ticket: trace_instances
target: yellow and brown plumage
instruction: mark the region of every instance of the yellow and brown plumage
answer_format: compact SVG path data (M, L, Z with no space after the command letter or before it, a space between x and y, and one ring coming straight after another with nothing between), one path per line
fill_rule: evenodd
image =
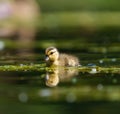
M48 47L45 51L46 56L46 60L45 58L47 66L79 66L80 64L79 63L79 59L75 56L72 55L59 53L60 52L56 49L58 48L52 47Z

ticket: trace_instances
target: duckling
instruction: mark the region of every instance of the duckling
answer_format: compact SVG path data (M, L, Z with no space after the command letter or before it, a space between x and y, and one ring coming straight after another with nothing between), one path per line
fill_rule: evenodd
M79 64L80 66L79 61L77 57L72 55L59 53L60 52L56 49L58 48L52 47L48 47L45 51L46 57L45 61L46 61L47 66L79 66Z

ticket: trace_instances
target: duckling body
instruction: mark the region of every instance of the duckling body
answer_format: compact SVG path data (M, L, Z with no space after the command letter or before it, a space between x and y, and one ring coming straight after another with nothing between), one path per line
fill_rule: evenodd
M80 65L79 62L78 58L77 57L72 55L59 53L60 52L56 49L58 48L52 47L48 47L45 52L46 54L46 62L47 66L76 66Z

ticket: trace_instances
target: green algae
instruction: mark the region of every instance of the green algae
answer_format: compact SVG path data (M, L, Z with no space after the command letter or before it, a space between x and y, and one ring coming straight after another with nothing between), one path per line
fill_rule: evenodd
M35 71L41 72L45 71L43 72L52 72L56 70L56 67L46 67L45 64L35 64L29 65L22 64L18 65L6 65L0 66L0 71L6 72L9 71L13 71L18 72L23 71L27 72L28 71L32 71L36 72ZM60 69L69 70L76 70L80 72L87 73L95 74L96 73L120 73L120 68L118 67L101 67L97 66L93 67L88 67L82 66L84 67L79 66L81 67L57 67L57 69L62 70Z
M27 65L21 64L19 65L6 65L0 66L0 71L44 71L45 69L45 67L42 67L45 65L43 64L38 65L40 64L31 65Z

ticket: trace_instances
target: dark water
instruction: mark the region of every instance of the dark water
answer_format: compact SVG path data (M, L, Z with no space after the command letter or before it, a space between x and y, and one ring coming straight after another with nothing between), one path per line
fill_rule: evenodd
M48 73L44 71L34 72L30 71L26 71L20 72L19 71L11 72L12 71L7 72L1 71L0 74L0 114L11 114L22 113L26 114L41 113L59 114L63 113L67 114L78 113L85 113L94 114L98 113L111 114L116 114L120 113L119 106L120 108L120 82L119 78L120 74L119 72L115 73L101 73L94 71L94 67L93 70L88 73L81 71L77 71L73 69L69 71L59 70L59 73L53 72ZM68 53L73 52L73 54L79 57L83 68L84 66L91 67L98 66L103 67L120 67L119 62L120 57L118 53L102 53L84 52L80 51L79 53L77 49L70 50L65 48L64 52ZM45 50L41 49L42 51L32 54L33 55L19 56L10 54L6 56L1 55L1 65L7 65L14 64L12 65L21 64L33 64L40 63L38 64L44 63L43 58L44 60L44 51ZM45 83L49 82L53 84L53 85ZM60 48L62 52L64 48Z

